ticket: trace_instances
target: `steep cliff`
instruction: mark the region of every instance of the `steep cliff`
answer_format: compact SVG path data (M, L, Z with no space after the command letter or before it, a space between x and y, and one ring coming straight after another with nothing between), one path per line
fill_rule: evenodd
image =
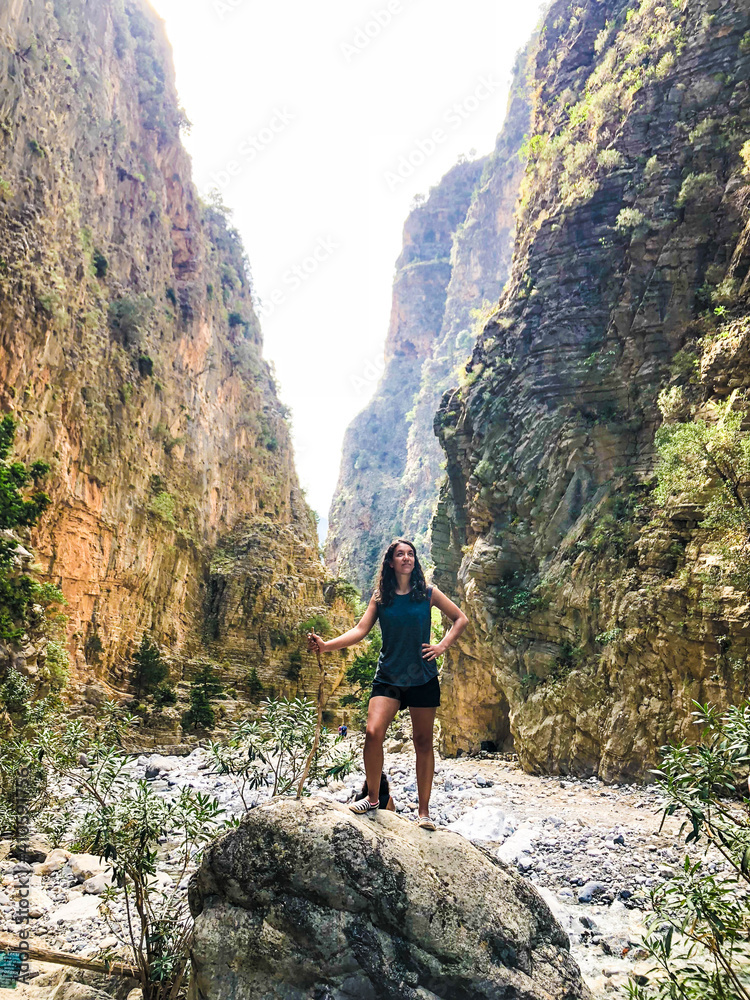
M433 529L437 584L458 594L471 625L447 656L442 730L448 752L476 748L483 739L507 746L513 738L525 768L625 779L646 774L666 740L691 736L691 699L726 705L748 693L748 613L744 505L747 499L747 469L730 458L746 452L745 430L713 404L730 397L734 412L746 412L742 393L749 384L747 311L750 232L750 16L741 0L685 0L669 3L586 0L577 6L558 0L548 12L534 63L534 121L510 279L498 311L484 327L467 370L465 386L445 392L435 424L449 461ZM727 456L738 501L716 501L714 461ZM709 443L703 450L679 445L695 438ZM722 434L721 455L711 441Z
M380 556L393 536L403 534L413 539L424 566L431 567L429 529L444 468L444 456L433 431L433 419L443 391L455 381L458 368L472 351L481 314L494 308L509 274L514 226L514 208L524 167L518 154L530 122L530 101L526 78L537 37L533 38L516 61L505 123L490 157L452 169L430 193L428 200L411 214L404 227L404 246L394 283L392 318L385 349L385 369L372 401L355 419L345 436L339 481L330 512L325 558L330 571L352 580L363 592L372 587Z
M176 679L200 656L226 659L230 678L256 663L263 682L286 686L288 650L275 652L267 631L290 628L325 603L314 519L298 488L285 411L266 360L243 247L220 207L201 204L179 132L186 124L175 95L171 57L161 23L141 0L74 0L45 4L14 0L0 9L0 376L0 407L20 420L15 452L22 458L46 458L53 467L48 482L53 504L30 539L47 578L60 586L67 600L74 697L94 678L126 690L133 648L148 629L171 655Z

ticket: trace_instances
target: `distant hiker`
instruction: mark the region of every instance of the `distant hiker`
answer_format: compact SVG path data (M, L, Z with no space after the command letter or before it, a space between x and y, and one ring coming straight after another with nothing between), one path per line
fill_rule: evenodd
M340 736L344 737L348 734L348 729L347 725L343 724L338 727L338 732Z
M379 808L391 811L395 811L395 804L390 791L389 781L385 773L382 772L379 795ZM365 780L360 791L355 797L355 802L363 800L368 794L368 788L367 781Z
M344 634L327 641L313 632L308 637L308 648L326 652L348 647L364 639L379 619L383 641L369 702L364 755L364 762L368 789L380 788L383 762L383 742L388 728L398 711L408 707L411 715L416 761L419 824L427 829L436 829L428 813L434 770L433 734L436 709L440 702L440 689L435 659L457 639L468 623L466 615L435 586L427 587L414 545L406 539L398 538L389 545L383 558L378 586L358 624ZM430 644L432 605L440 609L454 624L438 645ZM379 809L380 803L368 795L348 807L355 813L362 814Z

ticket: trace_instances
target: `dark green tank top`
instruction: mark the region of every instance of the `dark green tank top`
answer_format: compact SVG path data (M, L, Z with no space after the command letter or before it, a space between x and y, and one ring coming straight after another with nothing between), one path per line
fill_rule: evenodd
M377 613L382 635L382 645L374 680L402 687L417 686L426 683L438 674L436 660L425 660L422 656L422 643L430 643L431 620L430 605L432 587L427 587L427 599L423 601L412 601L410 593L402 595L395 594L391 606L377 605Z

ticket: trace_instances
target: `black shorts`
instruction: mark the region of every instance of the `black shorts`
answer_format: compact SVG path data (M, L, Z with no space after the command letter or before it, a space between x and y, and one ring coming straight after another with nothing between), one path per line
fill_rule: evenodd
M401 687L381 682L374 682L370 697L381 696L400 700L400 710L410 707L422 707L431 708L440 706L440 687L438 677L436 676L429 681L422 685Z

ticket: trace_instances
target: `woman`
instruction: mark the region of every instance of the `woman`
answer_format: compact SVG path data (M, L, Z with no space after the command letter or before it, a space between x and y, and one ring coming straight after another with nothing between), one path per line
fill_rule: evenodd
M468 623L467 616L435 586L428 588L413 543L400 537L390 544L383 558L378 586L358 624L344 634L327 641L313 632L308 635L308 648L325 652L344 648L363 640L379 619L383 640L369 702L364 754L364 764L368 789L380 789L383 762L383 742L388 728L399 710L408 707L412 720L419 804L418 821L420 826L434 831L435 827L428 813L434 770L433 733L436 708L441 703L436 658L455 642ZM438 645L430 644L431 606L439 608L454 624ZM360 814L378 810L379 800L368 795L348 807L355 813Z

